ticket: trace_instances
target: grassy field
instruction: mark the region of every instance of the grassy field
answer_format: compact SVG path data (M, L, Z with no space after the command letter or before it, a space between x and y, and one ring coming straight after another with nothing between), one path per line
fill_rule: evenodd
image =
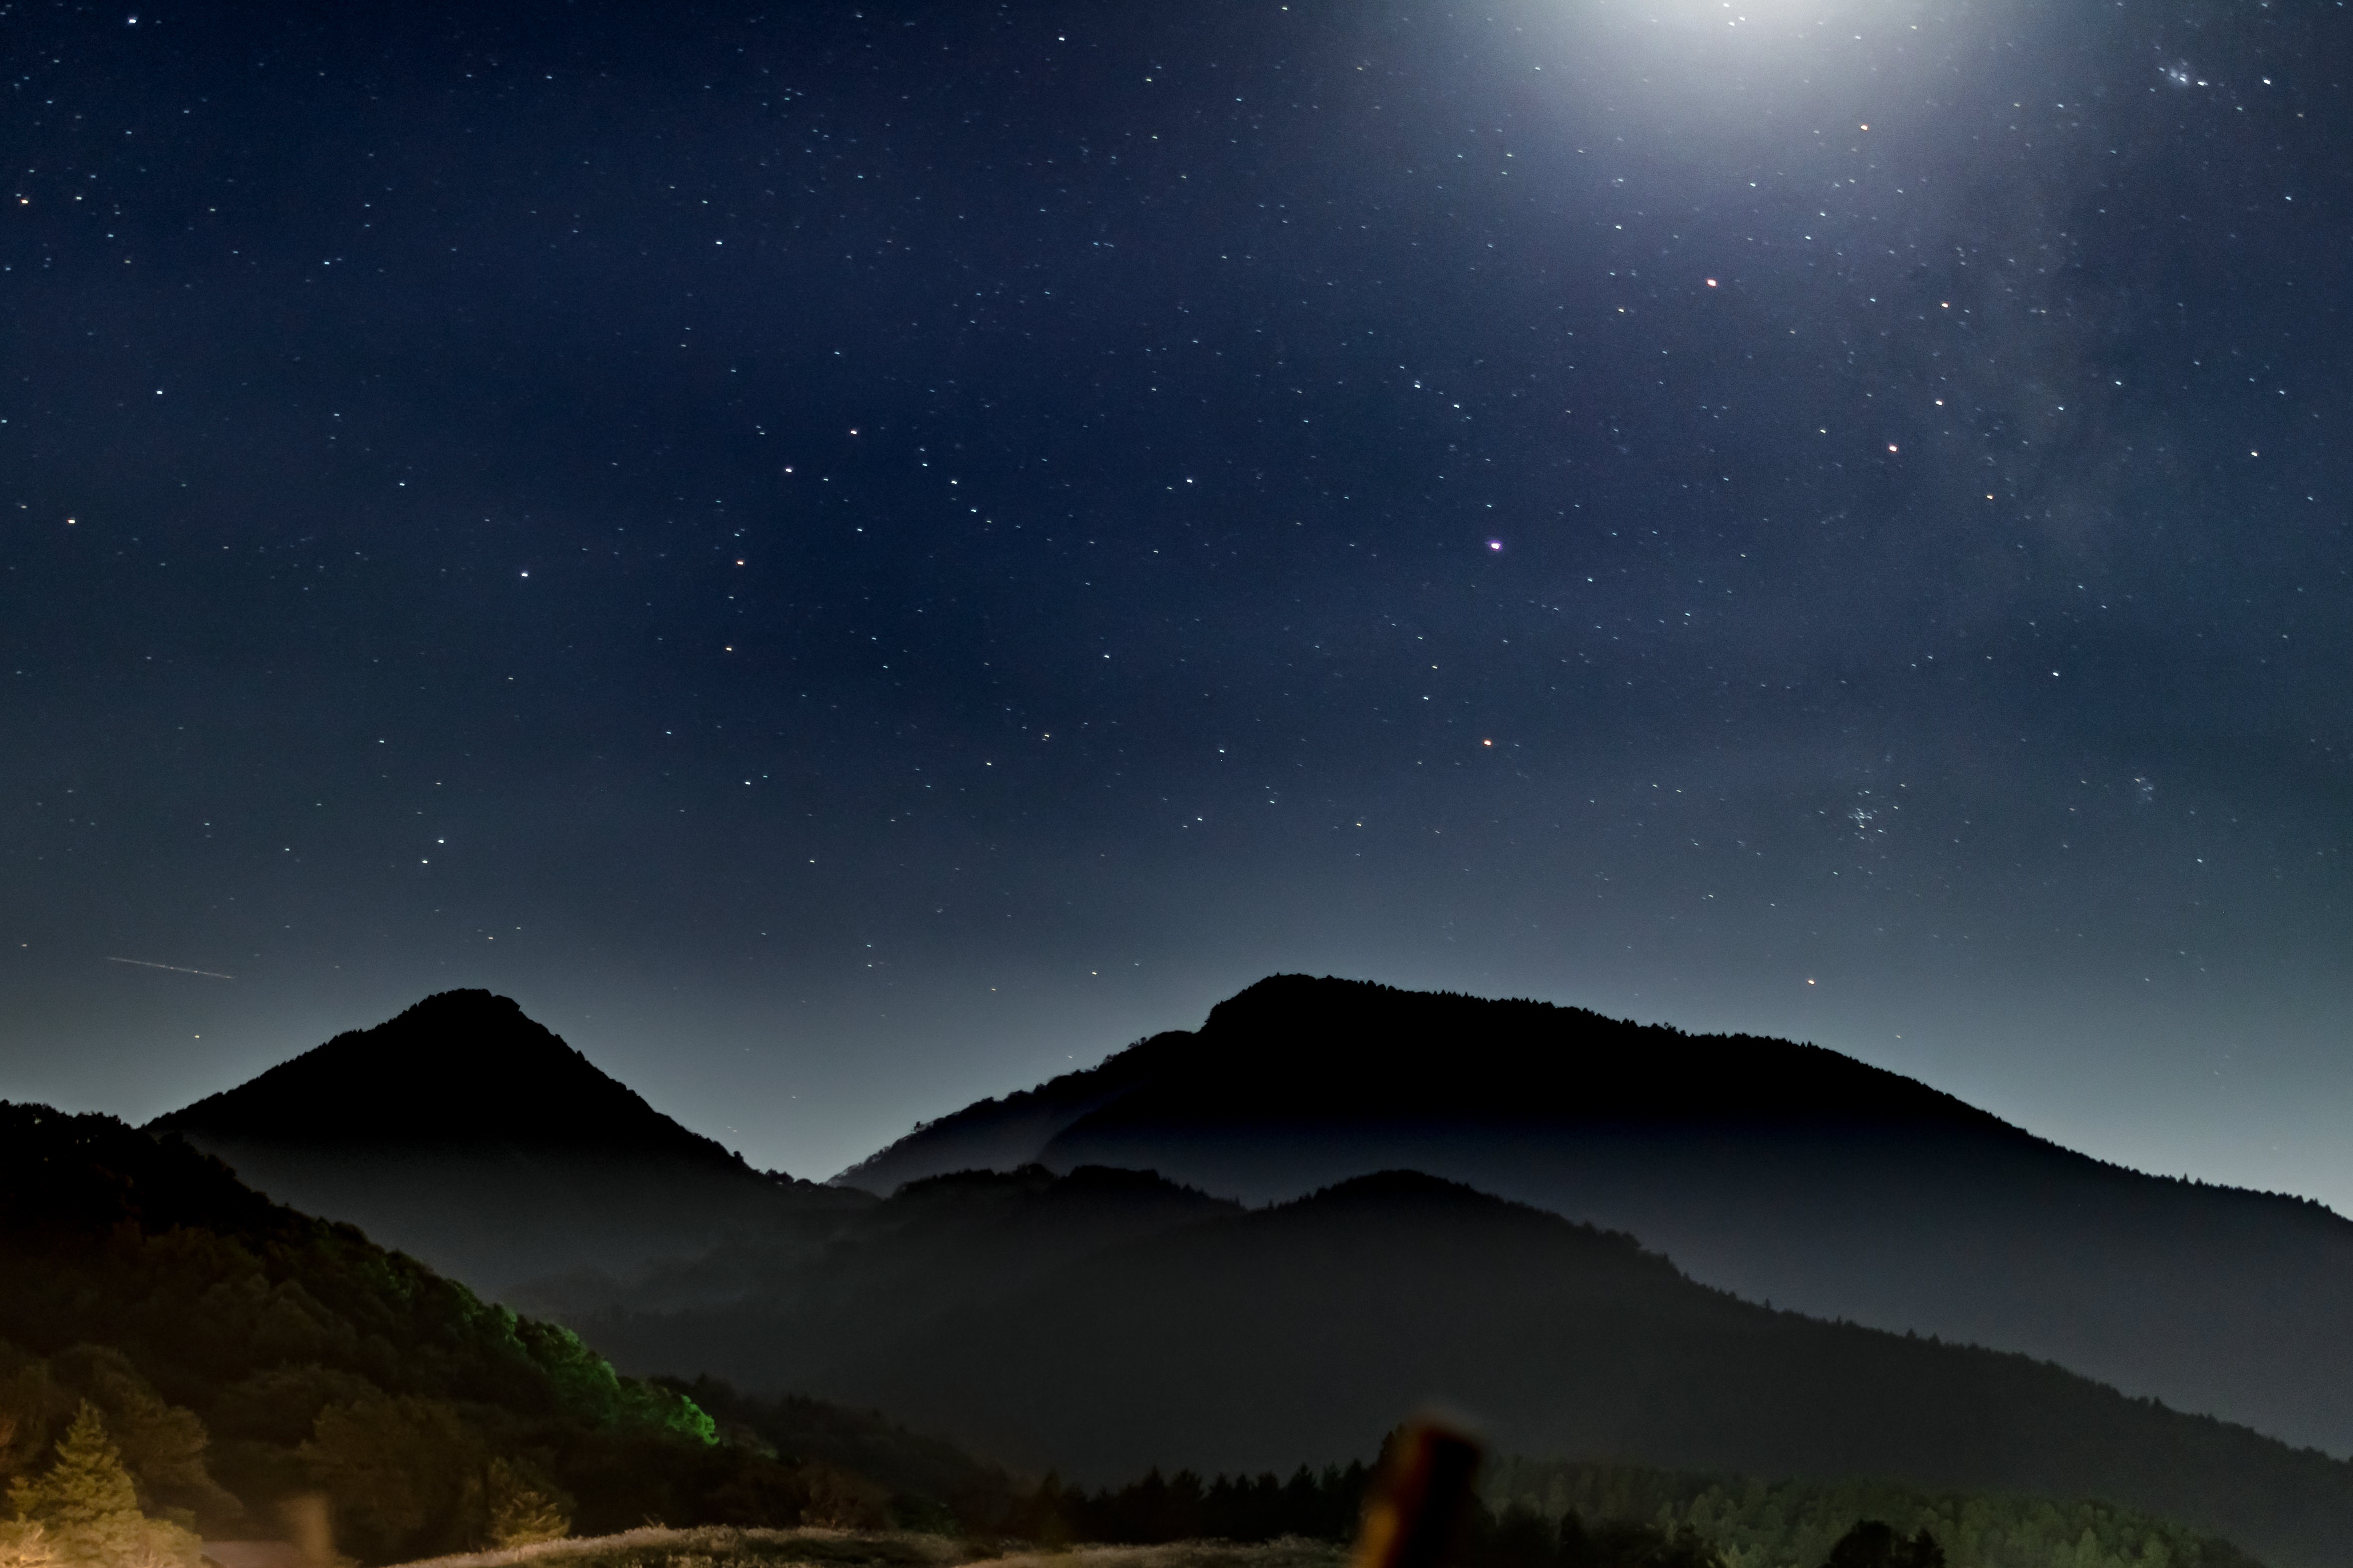
M399 1568L503 1568L526 1563L537 1568L954 1568L984 1562L991 1568L1339 1568L1348 1552L1335 1543L1288 1538L1261 1544L1197 1542L1145 1546L1088 1545L1045 1552L1023 1545L1005 1552L944 1537L908 1532L865 1532L815 1529L780 1530L712 1528L682 1530L649 1527L605 1537L559 1540L508 1550L428 1559Z

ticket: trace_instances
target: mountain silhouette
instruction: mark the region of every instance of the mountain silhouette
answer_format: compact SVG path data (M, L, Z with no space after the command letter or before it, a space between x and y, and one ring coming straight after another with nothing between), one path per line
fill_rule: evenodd
M413 1147L498 1144L539 1148L593 1149L628 1158L663 1158L720 1169L742 1166L724 1148L654 1110L639 1095L601 1071L510 999L481 990L455 990L429 996L375 1028L348 1031L234 1088L157 1119L150 1129L259 1142Z
M860 1194L757 1172L719 1144L664 1117L505 998L477 989L434 994L376 1027L345 1033L238 1086L154 1120L148 1131L174 1132L235 1167L245 1180L290 1206L356 1224L374 1237L494 1295L534 1277L581 1269L627 1271L658 1257L695 1255L742 1231L821 1234L867 1201Z
M1210 1194L1258 1203L1285 1200L1375 1170L1414 1168L1643 1238L1702 1280L1755 1300L2049 1358L2126 1390L2345 1455L2353 1443L2353 1225L2315 1203L2132 1173L2062 1149L1920 1083L1812 1046L1744 1036L1697 1037L1545 1004L1411 993L1358 982L1278 975L1217 1005L1199 1031L1158 1034L1089 1068L926 1124L834 1180L875 1191L952 1169L1095 1164L1152 1170Z
M442 994L158 1122L233 1163L279 1199L368 1229L459 1277L552 1311L628 1370L727 1377L760 1395L845 1400L965 1439L1012 1461L1111 1481L1155 1464L1229 1471L1352 1458L1419 1401L1448 1398L1482 1415L1503 1447L1774 1476L1889 1475L1932 1486L2110 1497L2237 1540L2286 1568L2353 1567L2353 1465L2246 1429L2326 1442L2347 1424L2348 1226L2317 1205L2137 1175L2062 1150L1926 1086L1812 1047L1623 1024L1577 1010L1280 976L1220 1005L1200 1030L1157 1036L1092 1069L925 1126L825 1188L763 1173L658 1114L506 1001L478 992Z
M1091 1169L1057 1181L1033 1171L914 1183L859 1220L836 1254L733 1300L665 1312L622 1301L570 1320L623 1366L691 1371L882 1410L1016 1463L1098 1483L1160 1470L1280 1471L1361 1457L1403 1413L1437 1400L1477 1417L1498 1449L1789 1478L1891 1477L1933 1487L2105 1498L2230 1537L2281 1568L2353 1564L2353 1466L2205 1417L2180 1414L2030 1358L1801 1317L1695 1284L1634 1240L1417 1173L1378 1172L1280 1205L1247 1211L1155 1179ZM1093 1237L1007 1263L1013 1237L1065 1235L1057 1209L1093 1212Z

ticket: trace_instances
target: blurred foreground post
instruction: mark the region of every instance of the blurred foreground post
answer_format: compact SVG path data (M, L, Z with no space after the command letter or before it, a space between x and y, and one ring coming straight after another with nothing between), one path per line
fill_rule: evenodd
M1441 1568L1451 1552L1472 1495L1482 1450L1479 1442L1459 1427L1423 1417L1398 1430L1365 1510L1352 1568Z
M280 1505L281 1515L290 1540L305 1568L333 1568L339 1560L333 1549L331 1504L325 1495L311 1493L286 1499Z

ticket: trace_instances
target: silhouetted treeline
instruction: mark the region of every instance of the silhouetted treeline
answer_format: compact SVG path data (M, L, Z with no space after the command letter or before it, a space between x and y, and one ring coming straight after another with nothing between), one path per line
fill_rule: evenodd
M2009 1493L1939 1491L1885 1479L1783 1481L1625 1464L1503 1457L1490 1461L1482 1479L1484 1495L1507 1518L1641 1521L1669 1535L1701 1540L1732 1563L1828 1564L1830 1568L2258 1568L2254 1559L2232 1542L2108 1501Z
M1256 1477L1221 1475L1207 1481L1188 1469L1166 1479L1157 1468L1127 1486L1093 1492L1063 1484L1050 1474L1033 1492L1017 1500L1001 1523L1004 1534L1050 1544L1075 1542L1151 1543L1205 1538L1256 1542L1290 1535L1339 1541L1353 1537L1371 1474L1361 1461L1316 1472L1302 1467L1286 1481L1269 1472Z
M1765 1563L1812 1568L2259 1568L2233 1544L2102 1501L2013 1495L1936 1493L1886 1480L1767 1481L1620 1464L1500 1458L1490 1461L1452 1551L1452 1568L1728 1568ZM992 1521L967 1521L966 1530L1046 1542L1159 1543L1198 1537L1256 1542L1290 1535L1344 1542L1355 1535L1375 1465L1204 1479L1189 1470L1092 1491L1050 1478Z
M1154 1544L1198 1538L1254 1543L1290 1536L1345 1542L1356 1535L1375 1468L1354 1462L1316 1471L1302 1466L1286 1480L1275 1475L1201 1477L1188 1470L1166 1478L1156 1469L1129 1485L1093 1491L1065 1485L1050 1475L1035 1491L1018 1500L1001 1522L1006 1534L1050 1544L1078 1542ZM1508 1507L1500 1516L1474 1499L1467 1511L1451 1559L1453 1568L1725 1568L1718 1554L1690 1530L1671 1533L1637 1520L1588 1522L1573 1512L1554 1521L1524 1506Z
M1354 1462L1316 1471L1302 1466L1286 1479L1271 1473L1204 1479L1187 1469L1166 1478L1155 1468L1137 1482L1094 1491L1065 1485L1051 1475L1032 1492L1019 1499L999 1522L1005 1534L1050 1544L1082 1542L1151 1545L1197 1538L1254 1543L1291 1536L1344 1542L1355 1537L1376 1468ZM1500 1515L1473 1499L1451 1555L1452 1568L1725 1568L1718 1553L1690 1529L1671 1532L1641 1521L1585 1521L1574 1511L1554 1521L1524 1505L1508 1506ZM1913 1568L1906 1564L1877 1564L1870 1568Z

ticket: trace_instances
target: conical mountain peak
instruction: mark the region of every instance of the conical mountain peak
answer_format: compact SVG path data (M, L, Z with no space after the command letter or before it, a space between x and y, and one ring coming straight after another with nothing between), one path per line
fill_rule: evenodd
M156 1120L150 1131L176 1132L230 1163L248 1182L296 1208L347 1220L492 1294L543 1276L584 1268L626 1273L652 1257L691 1255L744 1227L827 1226L832 1215L869 1200L754 1171L726 1149L663 1115L508 999L481 989L435 994L375 1027L344 1033L237 1086Z
M344 1033L239 1085L160 1118L153 1126L207 1141L425 1147L509 1144L537 1148L574 1146L617 1158L654 1156L731 1164L737 1162L718 1143L682 1128L524 1013L515 1000L470 988L430 995L382 1025Z

